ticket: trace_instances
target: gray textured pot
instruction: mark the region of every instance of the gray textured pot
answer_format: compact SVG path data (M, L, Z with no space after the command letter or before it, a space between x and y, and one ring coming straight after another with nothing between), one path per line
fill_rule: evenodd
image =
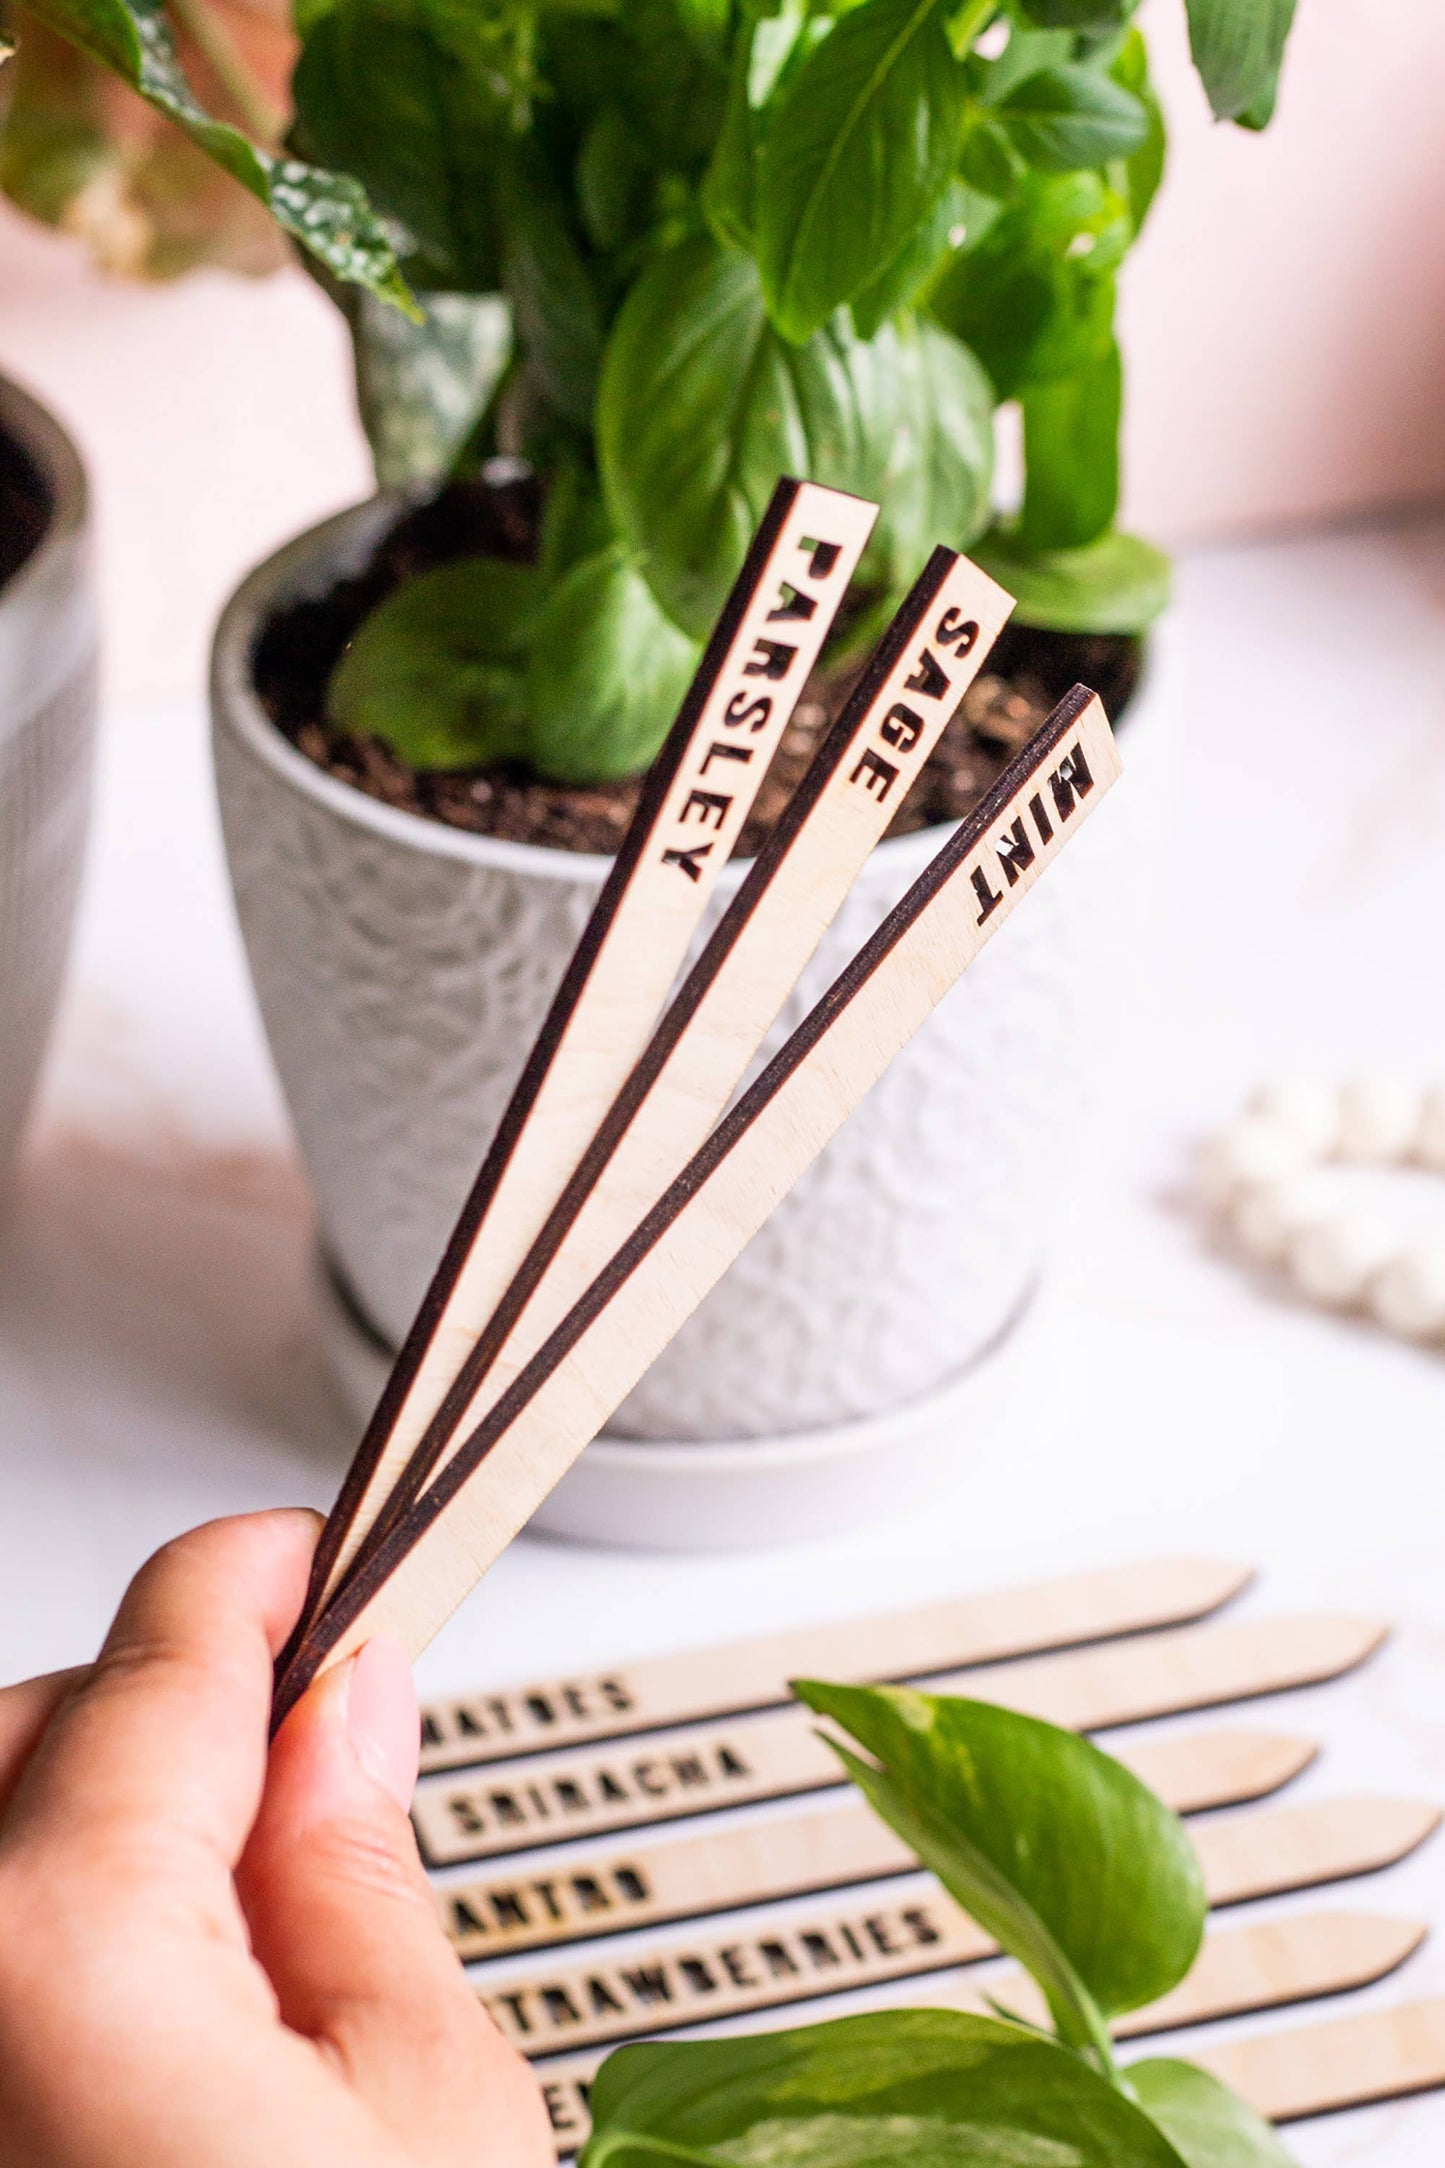
M49 517L41 541L0 592L0 1188L4 1188L28 1110L50 1027L70 936L84 849L95 711L96 621L90 581L87 489L79 457L59 425L27 394L0 378L0 430L24 452L49 497Z
M324 1248L377 1348L353 1331L352 1395L365 1400L405 1329L606 868L603 860L473 837L390 809L324 775L280 737L254 699L250 663L258 628L281 601L321 591L364 559L396 505L374 500L303 536L249 576L221 620L213 662L215 753L225 835L242 927L267 1029L318 1200ZM1138 813L1120 789L982 957L614 1417L606 1441L733 1441L805 1434L815 1483L822 1440L948 1395L1023 1309L1045 1253L1077 1139L1084 1079L1094 1069L1102 982L1137 902ZM767 1045L770 1052L921 869L940 841L937 831L884 845L874 856ZM1169 699L1153 666L1130 708L1124 763L1139 766ZM626 1447L646 1473L645 1447ZM348 1330L333 1304L332 1334Z

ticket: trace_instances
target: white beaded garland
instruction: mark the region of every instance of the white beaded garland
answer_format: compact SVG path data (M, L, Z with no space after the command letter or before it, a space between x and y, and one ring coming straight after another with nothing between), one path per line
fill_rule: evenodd
M1260 1086L1243 1112L1206 1146L1200 1160L1200 1187L1246 1258L1284 1272L1302 1295L1336 1310L1365 1310L1385 1329L1414 1341L1445 1345L1445 1231L1438 1241L1405 1241L1374 1213L1334 1200L1317 1168L1325 1161L1377 1166L1414 1164L1445 1173L1445 1084L1423 1087L1403 1078L1372 1074L1336 1088L1310 1079L1280 1078Z
M1368 1292L1368 1308L1379 1323L1403 1337L1426 1341L1445 1338L1445 1245L1438 1243L1415 1243L1392 1258L1372 1279Z
M1424 1099L1423 1089L1407 1080L1378 1074L1349 1081L1341 1094L1339 1152L1346 1160L1362 1163L1388 1164L1401 1162L1411 1154L1420 1131Z

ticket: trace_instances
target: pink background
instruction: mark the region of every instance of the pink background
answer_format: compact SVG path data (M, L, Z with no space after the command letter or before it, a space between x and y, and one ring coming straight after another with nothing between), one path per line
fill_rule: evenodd
M1181 0L1147 0L1143 13L1174 132L1170 177L1127 277L1124 317L1130 369L1127 519L1170 543L1439 496L1445 488L1445 159L1437 116L1445 69L1445 11L1432 0L1302 0L1277 123L1263 139L1212 125L1186 56ZM74 246L0 209L0 365L41 392L74 429L92 464L100 510L111 696L123 705L192 693L200 684L210 623L237 575L278 540L368 489L366 453L351 413L345 341L328 306L299 272L257 284L208 273L174 289L132 289L93 273Z

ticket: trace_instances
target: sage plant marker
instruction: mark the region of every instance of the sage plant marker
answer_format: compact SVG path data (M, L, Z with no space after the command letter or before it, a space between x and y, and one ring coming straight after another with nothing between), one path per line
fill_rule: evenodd
M352 1652L379 1629L393 1632L413 1654L423 1649L816 1155L1111 786L1119 771L1108 723L1096 695L1074 688L729 1114L481 1424L391 1530L367 1564L340 1586L285 1678L280 1713L322 1666Z
M341 1578L649 1034L862 554L878 507L814 483L780 480L672 731L650 773L641 801L323 1532L293 1649Z

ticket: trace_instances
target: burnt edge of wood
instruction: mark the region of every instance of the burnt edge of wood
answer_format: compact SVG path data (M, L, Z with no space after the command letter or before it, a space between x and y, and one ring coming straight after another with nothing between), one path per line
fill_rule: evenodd
M635 812L389 1376L320 1535L299 1620L275 1663L277 1694L317 1612L342 1545L389 1438L550 1067L555 1051L581 998L596 959L687 753L699 720L803 483L794 477L780 478L662 749L652 767Z
M1074 726L1096 695L1078 684L1060 701L1034 738L952 836L735 1105L482 1422L378 1546L365 1569L354 1571L301 1641L277 1691L272 1725L279 1723L316 1674L329 1651L447 1505L692 1198L980 842L999 815Z
M815 755L805 775L602 1122L502 1298L435 1413L352 1567L357 1571L417 1498L461 1419L585 1203L651 1091L806 822L850 750L860 724L926 618L939 591L962 554L939 545L885 631L857 686Z

